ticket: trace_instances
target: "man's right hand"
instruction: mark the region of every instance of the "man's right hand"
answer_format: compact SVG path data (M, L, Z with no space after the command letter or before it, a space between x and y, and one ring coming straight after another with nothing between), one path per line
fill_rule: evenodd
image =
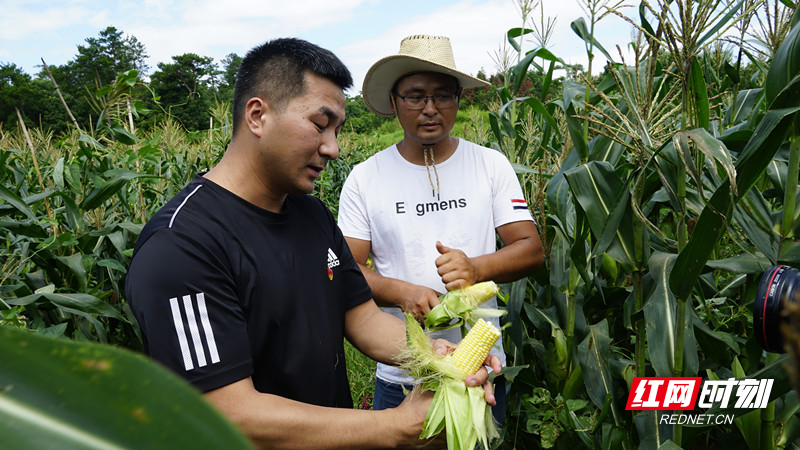
M395 410L403 418L397 422L407 424L408 423L404 440L399 447L406 448L419 448L432 449L447 448L445 432L428 439L420 439L425 419L434 395L433 391L422 391L421 387L417 386L410 392L399 406Z
M419 323L424 323L425 318L424 315L430 312L431 309L440 304L439 295L436 291L424 286L409 284L408 290L403 294L403 304L399 305L405 313L413 314Z

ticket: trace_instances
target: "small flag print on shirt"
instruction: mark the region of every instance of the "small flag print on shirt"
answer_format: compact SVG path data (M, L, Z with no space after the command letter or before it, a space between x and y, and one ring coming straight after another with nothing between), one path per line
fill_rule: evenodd
M523 199L511 199L511 202L514 210L525 210L527 209L527 205L525 200Z

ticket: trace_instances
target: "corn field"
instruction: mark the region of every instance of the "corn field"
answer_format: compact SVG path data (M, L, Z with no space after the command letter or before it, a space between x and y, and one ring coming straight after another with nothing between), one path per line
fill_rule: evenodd
M545 267L530 277L500 287L508 367L502 373L509 387L506 419L494 448L600 448L604 449L709 448L796 448L800 443L800 401L792 378L799 364L787 355L764 352L753 333L753 298L762 272L779 263L800 268L800 12L792 1L644 0L633 14L606 0L585 0L584 14L571 23L589 55L603 54L610 62L604 67L558 75L568 64L547 49L547 21L538 22L531 2L522 2L520 26L507 31L506 51L488 94L493 102L488 112L469 107L461 113L460 136L504 153L515 166L545 246ZM145 132L133 127L136 78L125 72L107 89L103 115L93 130L73 129L61 135L7 123L0 129L0 224L5 243L0 249L0 428L5 436L27 436L26 449L41 443L65 442L64 447L80 447L81 438L138 447L163 444L164 429L183 429L181 445L247 447L242 437L181 382L140 355L141 336L124 296L125 275L135 240L145 221L196 174L209 170L222 155L230 139L230 106L219 102L211 113L213 126L205 132L189 133L168 118ZM730 414L733 423L705 425L671 423L662 419L673 411L632 411L625 408L634 377L701 377L707 380L774 379L767 408L691 411L684 414ZM352 166L384 147L380 136L344 132L340 138L341 157L329 164L314 191L336 215L339 191ZM592 29L609 14L624 17L636 32L628 54L595 40ZM349 355L356 407L368 407L371 365L353 350ZM145 397L129 395L145 383ZM63 419L73 425L69 430L53 425ZM535 78L537 89L522 90Z

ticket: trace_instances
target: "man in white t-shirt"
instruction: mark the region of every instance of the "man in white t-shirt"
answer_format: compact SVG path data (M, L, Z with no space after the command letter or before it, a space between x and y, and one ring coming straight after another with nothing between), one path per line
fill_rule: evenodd
M514 170L504 154L449 135L455 122L462 89L490 85L455 69L449 38L418 35L403 40L398 54L381 59L372 66L365 77L362 93L366 105L375 113L384 116L396 115L404 131L403 139L355 167L344 184L340 200L338 223L380 306L399 318L404 310L420 318L439 303L438 296L446 291L483 281L510 282L529 275L543 265L543 254L540 239ZM403 386L410 387L414 381L403 370L379 363L373 408L382 410L399 404L404 397ZM505 386L502 377L497 377L495 417L501 422L504 415ZM455 342L462 338L457 328L433 334ZM505 363L502 346L499 341L493 352ZM371 254L375 271L365 266ZM504 245L497 250L497 235ZM496 307L496 297L487 306Z

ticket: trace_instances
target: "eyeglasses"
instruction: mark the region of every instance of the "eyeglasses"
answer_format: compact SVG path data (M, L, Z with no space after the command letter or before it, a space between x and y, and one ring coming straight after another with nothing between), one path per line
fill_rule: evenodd
M437 94L429 96L417 95L409 95L405 96L395 93L396 96L401 99L406 107L413 110L422 109L424 108L430 98L437 108L447 108L452 107L458 104L459 93L441 94Z

